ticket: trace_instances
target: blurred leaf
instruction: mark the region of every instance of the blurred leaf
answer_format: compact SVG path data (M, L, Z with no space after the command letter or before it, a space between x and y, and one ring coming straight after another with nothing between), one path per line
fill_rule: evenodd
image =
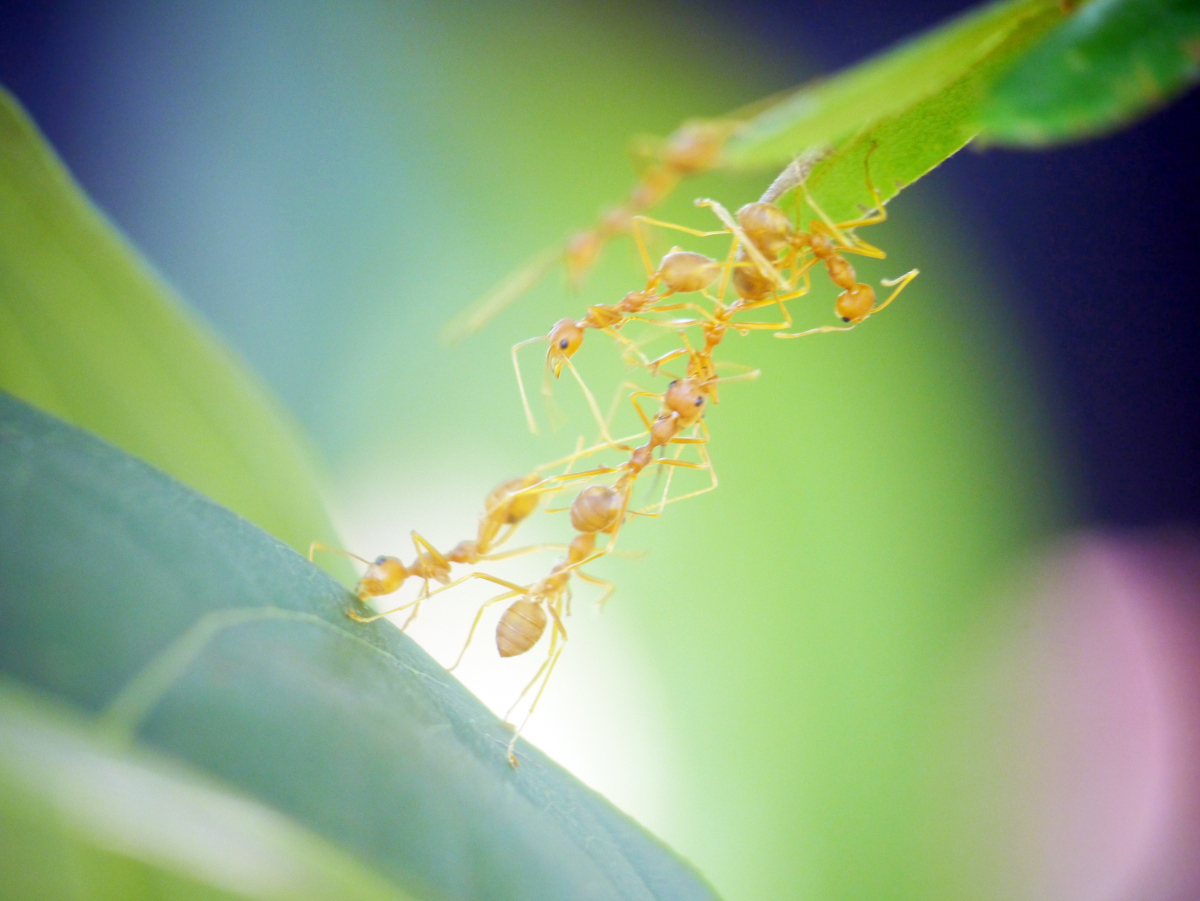
M308 457L291 423L263 386L186 308L86 197L14 98L0 87L0 387L94 433L171 474L297 548L305 550L313 539L332 540L333 533L318 493Z
M246 522L126 454L0 394L0 673L90 712L113 741L144 745L184 760L279 811L420 897L522 899L709 899L713 893L691 869L618 811L523 742L519 747L520 769L510 767L505 753L509 732L485 707L390 623L356 624L344 614L353 597L305 560Z
M34 696L0 680L0 897L23 901L40 898L203 899L292 899L306 901L353 899L400 899L406 896L342 852L255 801L237 795L152 754L119 748L63 710L38 702Z
M1157 109L1200 77L1200 4L1193 0L1095 0L1043 38L1012 70L996 82L982 114L985 140L991 144L1042 146L1079 139L1116 129Z
M991 81L1064 15L1056 0L1006 0L960 16L945 25L836 76L801 89L750 121L728 142L726 163L737 169L769 165L784 166L801 153L825 147L832 150L812 171L808 186L824 210L836 220L846 220L875 205L865 183L863 161L872 145L878 145L870 160L872 177L885 202L961 148L978 133L977 110Z

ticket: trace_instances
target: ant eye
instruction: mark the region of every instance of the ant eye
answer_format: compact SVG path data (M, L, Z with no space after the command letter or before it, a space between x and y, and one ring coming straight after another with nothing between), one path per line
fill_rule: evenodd
M842 321L846 322L850 322L850 317L848 317L842 316Z
M698 407L703 405L704 401L704 397L697 397L695 401L695 405Z
M377 565L384 565L387 560L387 556L380 556L376 558L375 563Z
M677 380L672 380L667 387L672 388L677 384Z
M564 350L568 348L569 344L569 339L565 338L560 341L560 348L564 349Z

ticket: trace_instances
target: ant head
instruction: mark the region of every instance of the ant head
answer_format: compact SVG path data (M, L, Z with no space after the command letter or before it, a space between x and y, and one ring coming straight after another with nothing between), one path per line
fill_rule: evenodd
M679 175L690 175L705 171L715 165L721 153L728 129L722 122L694 121L684 124L667 139L662 152L662 162Z
M669 386L663 397L664 408L678 414L680 423L684 425L690 425L702 415L706 399L707 389L703 381L693 378L673 381Z
M875 295L873 290L869 285L858 283L838 296L835 306L836 313L843 321L854 324L858 324L867 318L874 309L875 301Z
M387 556L379 556L368 567L367 571L359 581L356 591L359 598L365 600L371 597L388 594L398 589L409 574L407 569L398 558Z
M792 223L785 213L773 203L756 202L744 205L737 213L737 221L747 236L765 256L774 257L787 246L793 232Z
M583 341L584 331L575 320L564 318L555 323L548 336L549 346L547 360L557 378L564 362L577 352Z

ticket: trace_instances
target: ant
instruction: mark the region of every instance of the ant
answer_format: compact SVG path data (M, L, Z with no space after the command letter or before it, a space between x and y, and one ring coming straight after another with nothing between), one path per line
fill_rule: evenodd
M809 268L823 263L833 283L842 290L835 301L835 313L847 326L824 326L797 333L777 333L777 338L794 338L817 333L849 330L891 303L919 272L916 268L895 279L882 279L883 286L895 288L885 300L877 305L874 289L858 281L855 269L845 258L846 252L876 259L885 259L885 252L852 234L854 229L884 222L887 217L884 202L870 175L869 160L879 144L873 144L864 157L865 182L874 202L875 212L853 220L836 223L819 207L809 193L805 179L801 178L796 185L796 224L773 202L761 201L745 205L737 212L737 221L747 238L766 255L776 256L786 250L782 269L796 268L795 278L802 274L807 282ZM753 299L761 292L760 286L750 276L734 272L735 288L743 298ZM818 217L810 221L808 233L799 228L801 195ZM810 259L798 264L799 257L811 253Z
M551 618L554 622L547 657L506 713L504 718L507 723L516 708L540 680L541 684L522 722L515 728L507 749L507 756L514 767L519 766L514 751L517 739L539 702L568 637L562 620L569 612L571 575L606 589L599 602L603 604L616 588L613 584L583 572L581 567L610 551L612 541L601 551L596 550L597 534L615 531L623 511L621 505L611 495L593 486L581 492L571 506L571 522L577 533L567 547L567 558L552 568L549 574L536 582L523 586L483 572L470 573L431 592L430 597L472 579L485 580L504 587L507 591L486 601L480 606L461 651L449 671L456 669L462 662L486 610L497 603L513 600L502 615L496 629L496 645L501 657L521 656L533 648L542 637Z
M636 185L623 203L603 214L595 227L572 235L562 247L544 250L508 276L496 287L454 318L443 331L443 339L453 342L476 332L540 281L560 259L564 262L570 284L576 289L598 258L605 244L613 238L630 232L636 215L660 203L682 179L710 170L719 164L724 145L746 117L736 113L723 119L687 121L662 141L641 139L636 146L638 155L652 159Z
M688 309L704 314L703 308L691 303L662 304L658 303L674 294L701 292L708 298L707 291L730 266L702 254L675 248L663 256L657 269L652 266L639 223L661 225L701 236L725 234L721 232L704 233L641 217L634 217L634 235L648 274L646 288L628 294L617 304L592 304L583 319L564 318L555 323L548 334L517 342L510 351L528 426L532 432L537 433L537 425L528 401L518 359L519 350L531 344L546 342L548 346L546 357L542 392L548 398L550 394L549 376L559 377L563 367L567 366L579 384L604 440L611 443L611 439L594 397L571 361L582 344L587 329L601 330L625 347L627 360L636 355L644 366L648 364L635 344L617 333L617 329L632 320L649 321L642 314L652 310L661 312Z
M506 481L491 491L485 500L485 514L481 517L476 539L463 541L443 555L426 539L414 530L412 536L418 559L406 567L398 557L382 555L371 561L350 552L317 542L311 543L308 556L311 562L316 551L336 553L363 563L368 568L355 587L355 596L364 604L373 598L394 593L411 577L423 579L421 594L411 605L414 609L402 628L406 628L416 617L422 600L429 595L429 582L436 581L446 585L450 583L451 563L476 565L479 561L502 559L538 550L536 546L498 554L493 552L509 540L519 525L535 511L540 501L539 487L562 478L544 479L535 473ZM348 615L357 621L366 622L378 617L364 617L351 610Z

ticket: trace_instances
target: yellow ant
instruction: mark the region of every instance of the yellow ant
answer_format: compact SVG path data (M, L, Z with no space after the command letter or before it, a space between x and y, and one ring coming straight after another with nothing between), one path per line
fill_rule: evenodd
M595 227L571 236L562 247L544 250L508 276L492 290L452 319L443 332L443 340L454 342L476 332L540 281L559 260L565 262L569 283L576 288L595 263L605 244L614 237L629 233L634 217L663 200L682 179L707 171L718 165L725 143L747 116L736 113L722 120L689 120L664 140L640 139L638 154L652 159L624 203L604 213ZM746 109L747 115L757 104Z
M731 269L752 267L761 279L767 279L786 293L760 301L746 301L734 308L739 311L778 303L786 321L776 327L763 324L738 326L739 330L754 328L786 328L792 323L783 302L806 292L808 288L794 290L717 202L709 200L696 203L713 207L728 225L725 230L705 232L642 216L633 217L633 235L647 273L646 288L628 294L618 304L597 304L590 306L584 319L564 318L555 323L548 334L518 342L511 349L514 370L528 426L532 432L537 432L537 425L530 406L519 364L518 351L531 344L547 342L547 348L542 392L548 398L550 394L550 374L558 378L564 365L569 367L581 389L604 440L612 441L593 395L570 360L581 346L587 329L601 330L624 347L626 359L657 371L634 343L620 335L617 330L630 321L644 321L662 325L662 320L647 318L646 313L690 309L702 316L713 318L702 306L688 302L665 304L659 302L676 294L699 293L716 304L720 302L707 291L721 278L720 294L724 293L725 281ZM701 237L715 236L732 233L751 257L742 263L731 259L724 263L700 253L674 248L663 256L657 268L652 265L642 230L643 225L653 225Z
M870 175L870 158L879 145L873 143L864 159L865 181L874 203L875 212L852 220L835 223L816 203L809 193L805 179L801 177L795 186L797 205L796 224L773 202L761 201L743 206L737 213L737 221L746 237L765 254L774 257L786 250L781 269L795 268L807 279L808 269L819 263L826 267L831 281L842 290L835 301L835 312L847 326L824 326L797 333L777 333L777 338L794 338L812 334L836 331L847 331L890 304L920 272L914 269L895 279L882 279L883 286L895 288L885 300L877 305L874 290L868 285L857 281L856 271L842 254L851 253L882 260L887 254L851 233L855 229L884 222L887 217L884 202ZM756 300L761 288L750 277L735 271L734 282L740 296ZM810 222L808 232L801 231L799 204L801 196L818 217ZM799 264L799 257L811 253L811 258Z
M355 596L364 604L374 598L397 592L409 578L420 578L424 583L417 600L411 603L412 613L401 628L406 628L416 617L422 600L428 596L430 580L450 585L451 565L456 563L473 565L485 560L505 559L540 550L544 546L534 546L501 553L494 552L510 539L518 526L537 509L543 487L571 478L570 474L546 479L535 473L506 481L491 491L485 500L485 512L481 518L475 539L462 541L444 555L416 531L411 532L418 559L406 567L398 557L383 555L372 561L347 551L316 542L309 546L309 561L319 551L339 554L363 563L368 568L355 587ZM353 619L364 623L378 617L364 617L352 610L347 614Z

